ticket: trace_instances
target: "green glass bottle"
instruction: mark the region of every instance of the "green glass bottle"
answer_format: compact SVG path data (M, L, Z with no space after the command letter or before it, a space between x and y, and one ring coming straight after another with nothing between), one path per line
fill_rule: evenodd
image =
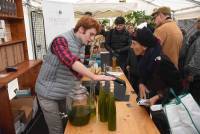
M91 80L90 83L90 87L89 98L89 102L91 114L89 115L93 116L96 115L96 103L95 99L96 95L95 97L95 91L96 81Z
M117 130L116 129L116 110L115 99L113 93L111 93L109 94L109 98L108 113L108 130L113 131Z
M99 118L101 122L106 122L108 119L108 101L109 97L108 99L108 93L104 90L102 86L101 85L100 90L98 102L98 109L99 117L101 118Z

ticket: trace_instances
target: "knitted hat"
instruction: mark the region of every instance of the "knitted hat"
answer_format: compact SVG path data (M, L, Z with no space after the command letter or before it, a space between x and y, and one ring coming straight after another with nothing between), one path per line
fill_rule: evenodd
M170 15L171 17L171 9L168 7L161 7L159 8L154 10L152 14L152 16L157 15L155 14L161 13L165 15Z
M142 45L146 47L154 47L157 43L158 45L158 40L153 34L149 28L145 27L141 28L143 29L137 29L135 38L134 40L138 42Z

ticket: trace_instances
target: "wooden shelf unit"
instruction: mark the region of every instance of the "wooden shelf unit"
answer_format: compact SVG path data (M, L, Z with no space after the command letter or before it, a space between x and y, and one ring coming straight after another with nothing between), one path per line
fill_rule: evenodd
M18 68L17 69L17 71L15 72L8 72L4 71L0 72L0 85L5 85L14 79L17 78L26 73L26 72L32 70L30 71L33 71L28 73L30 75L28 79L27 77L27 80L32 79L31 77L30 79L31 73L34 72L33 68L38 68L36 67L42 63L42 61L40 60L27 60L29 61L25 61L21 63L20 63L14 67Z
M7 88L6 86L1 86L0 84L0 107L1 105L0 112L0 126L3 132L3 133L8 134L13 134L15 133L14 124L13 125L14 121L11 110L9 99L8 95Z
M22 43L26 41L26 39L22 39L20 40L14 40L3 43L0 45L0 48L6 46L14 45L18 43Z
M5 70L6 67L9 66L14 66L24 61L28 60L28 54L26 40L24 39L20 40L15 40L7 42L4 43L0 45L0 71Z
M10 16L4 15L6 16L0 15L0 20L7 20L14 21L15 19L15 21L19 20L23 20L25 18L21 17L14 16Z
M29 60L28 53L26 37L24 20L23 13L22 0L15 0L16 6L16 14L15 16L6 14L1 12L0 13L0 20L4 20L5 24L5 29L9 31L10 33L9 39L7 38L6 42L1 43L0 46L0 127L2 131L3 134L15 134L14 122L14 118L12 112L12 108L10 102L7 88L7 84L13 80L17 78L18 80L19 89L25 89L30 88L33 95L34 93L35 83L41 66L42 62L41 60ZM9 66L13 66L17 68L17 72L6 72L6 67L8 67Z
M11 72L7 73L6 71L2 71L0 74L0 107L1 105L0 112L0 126L3 131L3 134L15 134L14 123L14 121L12 113L11 106L8 93L7 87L7 83L15 79L16 78L18 79L19 89L25 89L30 88L31 90L32 95L36 94L34 92L35 83L42 63L42 61L40 60L27 60L29 61L25 61L17 65L16 64L17 70L16 72Z

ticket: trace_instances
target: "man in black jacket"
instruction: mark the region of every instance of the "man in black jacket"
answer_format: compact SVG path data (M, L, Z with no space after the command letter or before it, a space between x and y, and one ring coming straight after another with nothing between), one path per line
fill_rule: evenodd
M122 70L125 71L127 58L128 56L128 51L130 47L131 43L131 37L130 37L128 32L125 28L125 19L121 16L116 18L114 24L115 22L115 26L116 25L114 29L112 29L107 33L106 37L105 48L109 51L110 51L113 57L114 55L117 59Z

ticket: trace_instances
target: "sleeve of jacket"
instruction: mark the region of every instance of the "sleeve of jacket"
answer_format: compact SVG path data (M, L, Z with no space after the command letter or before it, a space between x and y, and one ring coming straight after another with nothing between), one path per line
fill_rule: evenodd
M183 44L180 51L179 58L180 58L184 57L188 48L188 41L185 39L184 38Z
M126 61L127 65L130 65L130 61L131 59L130 58L131 54L130 56L131 51L129 49L128 54L128 56Z
M111 33L112 35L111 30L107 32L105 39L105 47L108 51L112 51L111 44Z
M167 38L167 35L165 31L163 30L165 29L158 28L154 31L154 35L160 40L160 44L163 45Z
M197 37L199 38L195 41L194 42L193 46L194 46L193 50L194 50L193 54L188 65L185 66L185 70L189 71L192 75L197 74L195 73L199 72L200 68L200 37Z

